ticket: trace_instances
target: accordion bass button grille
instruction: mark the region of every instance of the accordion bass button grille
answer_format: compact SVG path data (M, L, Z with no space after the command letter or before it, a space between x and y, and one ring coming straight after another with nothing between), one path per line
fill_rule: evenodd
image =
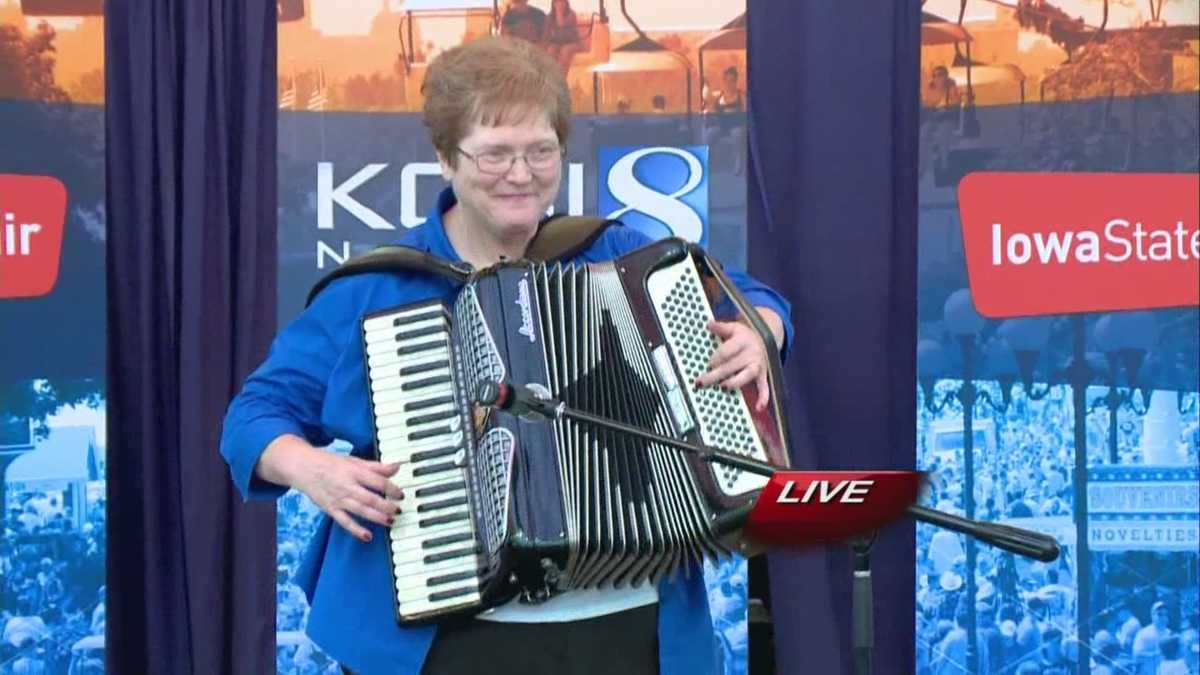
M701 439L707 445L765 460L766 454L757 435L749 409L740 392L728 392L715 387L694 388L694 383L707 369L708 361L720 342L707 328L707 323L713 318L698 275L690 258L678 263L661 268L650 275L646 283L652 303L658 313L664 336L681 375L688 399L699 421ZM711 463L719 488L727 495L743 494L763 487L768 479L729 466Z

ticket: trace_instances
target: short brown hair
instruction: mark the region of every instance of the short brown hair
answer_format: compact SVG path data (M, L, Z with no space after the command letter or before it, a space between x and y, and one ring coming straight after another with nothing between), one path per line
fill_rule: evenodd
M546 113L560 143L565 146L570 130L571 105L569 89L559 66L550 56L533 44L519 38L505 37L484 37L450 49L437 56L430 65L422 87L424 98L424 120L436 150L453 165L457 158L457 147L474 122L493 127L512 119L511 115L541 110Z

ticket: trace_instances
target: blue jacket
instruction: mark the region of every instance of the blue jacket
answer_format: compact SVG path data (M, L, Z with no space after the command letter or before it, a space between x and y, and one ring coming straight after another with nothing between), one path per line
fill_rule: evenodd
M352 445L357 456L370 456L373 440L359 321L363 314L437 296L452 301L459 288L449 280L425 276L371 273L337 280L324 290L312 305L278 335L265 362L250 376L228 410L220 449L245 499L276 499L287 490L254 476L254 469L266 445L282 434L295 434L320 447L340 438ZM386 537L382 526L366 523L374 535L370 543L361 543L324 516L296 577L312 605L306 633L332 657L362 675L419 673L436 632L436 627L401 628L394 618ZM719 664L703 578L697 567L664 582L659 587L659 633L661 673L713 673ZM445 234L441 216L456 202L451 189L444 190L426 223L407 232L398 242L453 261L461 261ZM651 242L646 236L631 228L611 226L573 262L608 261ZM738 272L729 273L753 305L771 307L783 320L791 343L789 305L773 291Z

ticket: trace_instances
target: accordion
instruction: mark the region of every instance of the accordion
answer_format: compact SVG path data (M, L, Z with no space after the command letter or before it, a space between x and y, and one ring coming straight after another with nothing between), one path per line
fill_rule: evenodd
M739 548L739 531L767 478L635 436L564 419L530 419L480 407L474 399L481 384L512 381L575 408L657 434L747 456L786 469L788 461L778 357L768 330L721 269L697 247L669 238L610 262L568 266L523 261L504 263L472 274L452 304L433 299L367 315L362 329L378 459L402 464L392 480L405 489L404 507L388 534L396 615L401 624L427 623L471 615L519 596L532 603L573 588L618 587L654 583L693 560L722 557ZM754 411L754 384L737 391L694 386L720 342L706 327L712 318L740 318L751 321L767 343L771 361L771 404L766 411Z

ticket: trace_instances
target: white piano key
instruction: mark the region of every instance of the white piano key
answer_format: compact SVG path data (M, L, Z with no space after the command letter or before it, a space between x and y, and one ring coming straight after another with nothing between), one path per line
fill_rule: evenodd
M386 458L385 463L396 461L404 461L414 453L448 446L463 447L465 436L464 432L460 431L448 436L410 441L400 437L379 442L377 448L381 456Z
M457 571L463 571L480 565L480 556L476 554L444 560L435 563L409 564L395 568L397 573L396 577L398 581L416 578L424 580L430 577Z
M428 464L419 463L415 464L411 463L401 464L393 478L402 481L400 485L417 486L422 486L427 484L444 482L453 477L456 478L465 476L465 468L456 464L451 464L456 458L450 457L445 459L434 460ZM433 466L440 466L448 465L434 472L420 471Z
M461 534L467 532L474 534L472 522L468 519L432 526L421 527L416 520L401 522L398 517L391 528L391 554L402 554L413 549L421 547L422 543L428 540L453 534Z
M396 522L396 528L404 525L410 521L427 520L431 517L467 511L469 506L465 504L450 508L438 508L429 510L430 505L443 504L448 500L464 496L467 491L464 486L465 476L460 473L459 475L448 475L436 482L428 482L422 485L414 486L410 484L405 490L405 496L400 505L401 511ZM422 492L425 487L436 488L446 487L445 492L438 490L431 494ZM393 537L400 537L405 535L393 529ZM417 511L422 507L426 507L425 511Z
M416 447L430 448L443 446L464 435L462 415L431 422L422 422L415 426L408 426L407 420L392 418L376 423L378 448L381 453L399 451L409 454L409 449ZM431 444L430 439L442 439L442 442ZM411 438L414 434L420 437Z
M418 365L423 362L448 359L450 350L448 344L438 344L436 340L430 340L429 348L418 351L402 351L406 345L398 344L392 349L369 354L367 360L367 365L372 368L381 365L391 365L398 362L407 364Z
M377 392L371 398L373 404L377 406L407 399L409 392L396 388L390 390ZM452 396L453 392L450 391L442 393L441 396ZM428 398L437 398L435 395Z
M398 326L386 326L364 331L364 342L369 345L387 341L396 342L405 341L399 337L409 333L422 331L432 328L440 328L448 330L448 321L442 316L402 324ZM410 339L421 339L418 337Z
M445 603L452 605L458 604L460 599L479 595L479 585L477 580L463 580L455 584L440 586L435 588L421 587L413 589L397 590L397 600L402 606L406 603L415 603L428 602L432 604ZM434 594L447 591L453 591L458 589L470 589L469 593L432 601L428 598Z
M469 584L473 582L469 579L440 583L431 587L428 582L433 578L455 574L468 573L473 573L478 584L479 565L477 560L464 560L460 565L449 567L432 574L408 575L397 578L393 590L398 596L403 594L407 597L412 597L413 592L423 589L427 594L454 584Z
M421 537L430 538L455 531L455 528L471 528L471 521L469 517L441 523L421 525L422 521L428 520L426 514L415 514L415 511L407 510L402 510L394 521L390 531L393 541L400 541L405 548L404 543L414 537ZM466 511L460 510L454 513L462 514Z
M481 596L477 592L469 595L460 596L444 602L412 601L400 604L400 615L405 618L414 618L434 610L443 610L447 608L466 607L478 604Z
M393 416L376 422L377 438L381 441L403 440L407 444L422 443L431 438L438 438L449 437L462 432L463 424L462 416L457 414L452 417L419 423L413 426L408 420L398 416Z
M453 565L445 566L435 572L429 573L414 574L397 577L393 589L399 599L426 599L429 594L450 588L472 585L477 587L479 582L478 575L479 561L473 558L463 557L461 561ZM454 581L441 582L431 586L429 580L435 578L461 574L470 572L475 578L461 579Z
M367 367L372 368L378 368L392 366L406 367L432 361L449 359L449 349L444 345L438 348L409 353L399 353L399 348L374 354L369 354L367 358Z
M381 392L393 390L397 390L401 399L406 400L412 400L452 393L453 389L450 382L422 387L418 389L401 389L402 385L410 380L396 376L390 376L371 381L371 392Z
M375 402L375 414L378 421L393 415L401 416L405 419L419 417L427 415L436 414L459 411L459 405L454 401L414 410L406 410L405 407L412 402L404 401L381 402ZM439 397L431 397L426 400L432 400Z
M372 381L376 381L392 377L396 377L408 382L417 381L435 377L449 375L451 371L448 363L443 367L418 373L401 373L403 368L399 366L391 365L368 369L369 375ZM441 362L447 359L440 359Z
M415 523L406 523L398 529L393 525L391 545L392 554L404 560L413 560L435 552L452 549L458 546L464 546L468 543L474 544L476 537L469 519L430 527L423 527ZM469 535L469 539L465 539L459 543L443 543L436 545L429 545L434 541L450 537L457 537Z
M417 510L422 507L427 507L432 504L437 504L461 498L467 496L467 489L462 488L418 496L415 489L407 491L401 505L404 517L410 517L424 516L431 513L438 513L446 509L438 509L422 511ZM461 504L457 509L462 510ZM455 481L460 483L463 481Z
M424 548L426 542L448 536L468 534L475 538L473 526L470 520L462 520L431 527L421 527L414 522L393 525L391 540L391 550L393 554L403 554L415 550L433 550Z
M478 564L479 553L474 550L475 544L472 540L437 551L426 551L418 550L404 551L392 554L392 562L396 570L402 574L406 571L421 575L425 578L432 575L429 571L436 565L440 565L449 561L470 561L472 568ZM425 559L437 553L455 552L456 551L470 551L463 554L441 559L434 558L431 562Z
M462 449L460 445L452 446L448 444L445 446L425 449L412 452L401 451L381 455L384 459L381 463L390 463L397 462L401 464L410 464L419 465L424 462L429 462L438 460L444 458L453 458L454 454ZM421 453L435 452L435 456L426 456Z
M388 405L391 412L381 412L377 407L376 414L376 428L381 431L385 428L392 428L403 426L414 431L418 431L425 428L435 428L439 426L451 426L453 431L460 430L462 423L462 415L457 413L458 406L452 403L414 410L404 410L404 405L411 402L396 402ZM435 413L439 414L440 419L421 419ZM449 416L442 416L442 413L455 412ZM434 400L440 397L435 396L424 400Z
M432 304L423 305L376 316L363 321L363 332L370 332L386 329L393 326L396 319L403 319L433 312L440 312L440 315L445 315L445 309L438 304Z
M390 353L397 353L402 347L406 349L407 354L417 354L447 349L446 342L449 336L449 332L425 335L403 344L392 339L391 341L385 340L378 340L374 343L366 344L364 352L367 356L380 355Z
M426 539L449 533L456 528L472 529L472 521L468 518L442 523L428 524L427 514L423 512L419 514L412 508L401 505L401 512L397 515L389 532L394 546L409 547L413 539ZM425 526L420 523L426 521Z

